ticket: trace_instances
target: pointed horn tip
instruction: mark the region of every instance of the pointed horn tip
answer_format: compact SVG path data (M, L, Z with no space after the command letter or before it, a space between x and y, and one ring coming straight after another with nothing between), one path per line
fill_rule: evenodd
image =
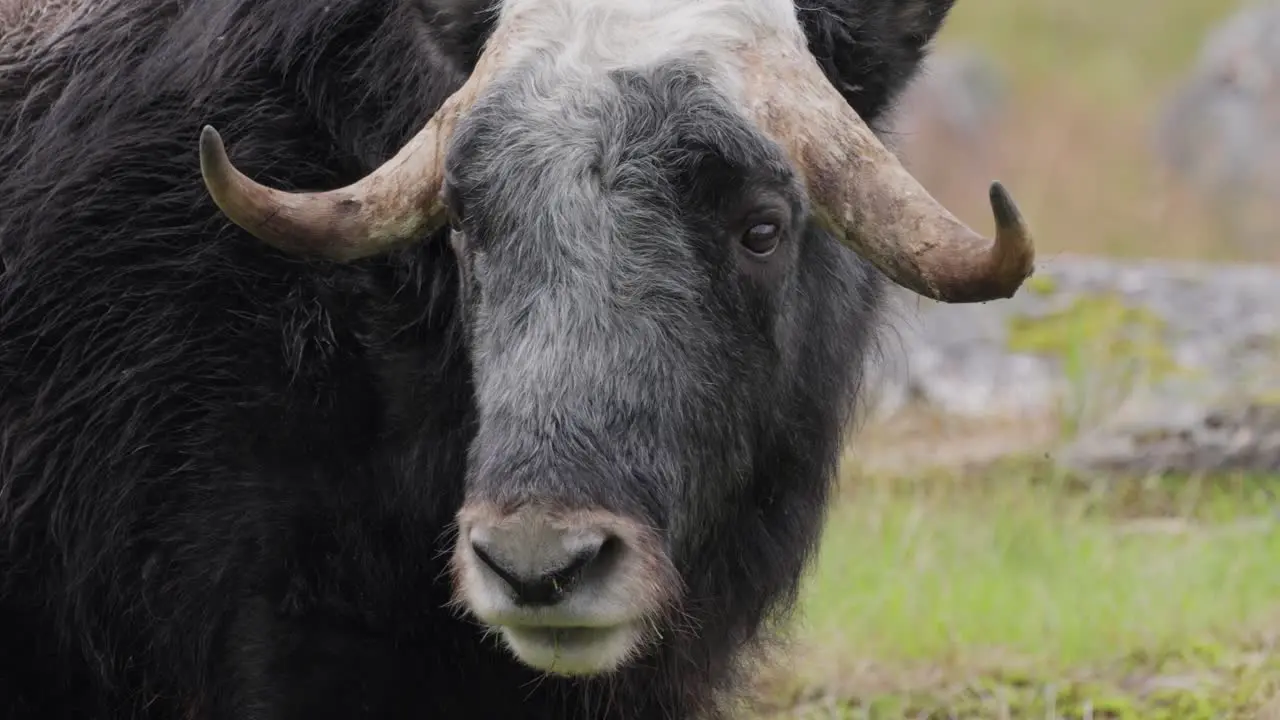
M220 135L216 129L210 124L205 124L201 130L201 140L202 146L209 142L215 142L220 143Z
M1031 232L1020 210L1011 195L1000 181L992 181L989 190L989 198L996 226L996 242L1003 259L1001 264L1010 275L1016 276L1015 288L1034 272L1035 248Z
M218 131L211 125L204 125L200 133L199 148L202 160L215 158L221 155L225 155L225 147Z
M211 125L205 125L201 131L199 145L200 166L206 186L213 192L215 183L220 184L227 179L229 163L224 143L218 131Z
M1026 236L1026 243L1030 243L1030 234L1026 227L1025 221L1016 203L1008 191L1000 181L992 181L989 190L989 197L998 230L1017 230L1019 235Z

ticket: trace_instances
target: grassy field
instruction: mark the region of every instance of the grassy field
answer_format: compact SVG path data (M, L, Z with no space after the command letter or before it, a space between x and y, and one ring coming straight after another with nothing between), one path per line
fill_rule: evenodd
M950 448L971 449L980 439L940 437L942 432L904 441L894 462L874 471L849 467L784 660L761 682L761 716L771 720L835 718L1060 718L1280 718L1280 477L1088 481L1062 475L1040 457L961 470L921 471L900 460L924 457L955 463ZM1012 82L1010 103L995 136L996 158L974 165L963 149L930 157L926 185L976 227L989 228L986 182L998 176L1013 190L1036 230L1042 259L1061 252L1139 256L1280 261L1280 242L1261 252L1227 243L1206 209L1162 175L1150 152L1151 127L1158 105L1193 61L1208 27L1240 6L1233 0L960 0L938 47L975 47L999 63Z
M990 227L985 188L994 176L1006 181L1035 227L1042 258L1061 251L1203 259L1247 259L1280 261L1280 246L1244 248L1225 241L1213 216L1191 193L1163 174L1151 151L1151 132L1159 105L1193 64L1207 30L1241 5L1235 0L960 0L937 42L940 50L968 47L980 51L997 63L1010 82L1011 97L995 131L994 154L989 163L974 163L963 148L937 154L929 160L926 185L975 227Z
M1280 712L1280 526L1275 522L1277 478L1164 479L1158 482L1100 483L1062 476L1043 462L1008 461L963 473L926 473L909 479L848 474L803 605L786 669L766 679L764 696L769 718L1170 718L1256 718L1274 696Z

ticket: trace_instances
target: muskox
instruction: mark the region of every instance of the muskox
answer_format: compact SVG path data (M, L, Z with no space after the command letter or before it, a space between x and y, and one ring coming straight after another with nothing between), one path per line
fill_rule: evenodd
M995 240L976 235L930 198L870 130L911 75L953 0L755 0L379 0L0 0L21 22L0 49L0 701L9 718L717 718L773 623L788 609L816 537L889 280L943 302L1008 297L1032 269L1032 244L1008 195L994 184Z

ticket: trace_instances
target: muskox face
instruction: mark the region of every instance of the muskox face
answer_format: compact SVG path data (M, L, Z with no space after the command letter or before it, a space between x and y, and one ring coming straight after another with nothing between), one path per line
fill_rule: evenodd
M806 272L822 272L804 257L809 216L803 192L784 154L752 125L696 66L680 61L640 70L620 70L556 83L552 68L533 67L496 82L459 127L449 156L446 193L454 220L453 241L461 267L480 422L472 453L456 560L461 597L480 620L499 629L516 655L535 667L569 673L609 670L623 661L681 592L678 569L751 476L757 436L781 402L797 333L806 332L794 315Z
M913 180L827 81L809 54L791 0L506 0L472 76L397 155L356 185L322 193L284 193L256 184L231 167L216 131L206 127L200 150L206 186L229 218L283 250L351 260L421 239L451 220L475 382L479 427L473 442L453 561L458 603L502 636L515 656L536 669L576 675L611 672L669 630L691 599L687 590L697 569L735 567L739 545L725 540L728 517L771 534L794 517L761 522L771 492L756 492L769 455L792 455L832 427L844 376L857 370L859 344L822 340L825 331L856 331L856 297L870 277L833 239L854 249L896 283L938 300L957 302L1008 297L1030 272L1033 253L1016 208L998 184L991 189L998 230L994 243L964 227ZM797 548L781 562L792 575L804 553ZM800 520L811 536L817 513L808 509Z

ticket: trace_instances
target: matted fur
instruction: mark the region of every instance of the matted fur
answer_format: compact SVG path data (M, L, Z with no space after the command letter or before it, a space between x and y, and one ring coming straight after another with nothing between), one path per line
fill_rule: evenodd
M76 16L86 8L87 0L0 0L0 48L11 52L26 51L29 46L37 45L41 40L57 35L61 24L73 22Z
M540 677L447 607L450 527L466 486L484 488L477 469L499 467L519 428L484 427L475 410L515 387L491 382L516 366L493 364L473 383L478 339L498 337L458 288L498 281L463 271L442 234L389 257L343 265L287 259L234 227L219 214L201 185L195 144L202 123L218 126L237 165L257 180L285 188L330 188L353 181L393 154L466 75L491 17L466 0L100 0L39 19L0 46L0 586L0 714L14 718L479 718L687 718L716 715L719 695L732 689L751 646L785 615L816 540L839 446L876 324L881 280L867 265L814 228L807 228L792 294L742 299L778 327L786 343L768 351L731 339L741 332L731 282L701 285L713 302L701 319L722 346L750 352L718 358L739 370L735 384L756 378L746 358L764 358L772 379L752 391L708 429L752 448L746 474L730 483L711 471L742 470L742 458L706 464L697 497L668 492L652 499L681 541L673 552L686 594L657 651L611 678L573 681ZM909 78L952 0L799 0L799 19L821 64L856 110L874 122ZM619 104L661 100L675 110L721 107L689 73L672 67L618 76ZM455 178L472 189L487 185L493 167L456 167ZM606 125L620 137L647 137L659 147L670 135ZM472 127L501 119L494 104Z

